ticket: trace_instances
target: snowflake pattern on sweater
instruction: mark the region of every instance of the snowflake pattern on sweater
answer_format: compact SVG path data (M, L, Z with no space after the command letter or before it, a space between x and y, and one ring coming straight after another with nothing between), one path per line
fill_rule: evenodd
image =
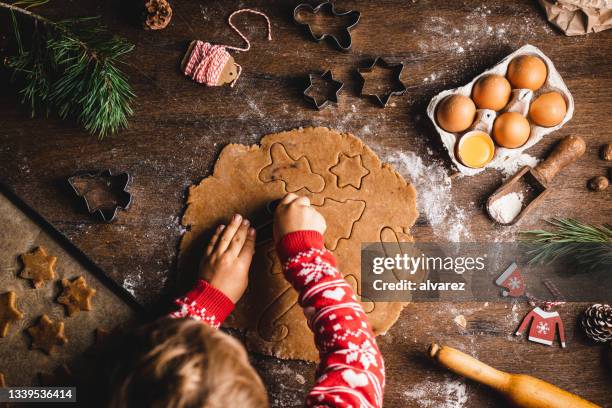
M285 277L299 293L299 303L303 308L309 326L315 335L315 341L320 353L320 359L315 386L311 389L306 399L306 407L353 407L378 408L382 406L385 381L384 362L363 308L356 300L353 290L337 269L333 255L323 245L324 237L316 231L300 231L288 234L278 243L277 250L283 265ZM170 315L177 318L190 317L218 327L233 309L233 303L219 291L201 280L196 287L183 298L176 301L179 309Z

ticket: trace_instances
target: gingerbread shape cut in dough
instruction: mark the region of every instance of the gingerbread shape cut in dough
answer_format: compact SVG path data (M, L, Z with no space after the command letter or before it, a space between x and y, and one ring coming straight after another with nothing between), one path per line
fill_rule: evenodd
M72 316L79 313L79 311L89 311L93 308L91 304L92 298L96 293L96 290L88 286L84 277L81 276L71 281L67 279L62 279L63 291L58 298L58 303L65 305L68 316Z
M47 256L47 255L43 247L39 247L31 253L22 254L21 257L24 267L20 275L23 278L32 280L34 287L38 288L42 287L45 283L47 281L55 279L56 274L54 268L57 258L54 256Z
M361 189L362 180L371 172L363 166L361 156L357 155L352 157L345 154L340 154L338 160L337 164L330 168L330 172L337 176L337 184L340 189L348 186L352 186L357 189Z
M0 295L0 338L4 338L8 333L10 324L15 322L23 318L23 313L17 309L16 304L16 296L15 292L10 291Z
M412 241L409 231L417 217L415 189L390 166L381 162L377 155L357 137L325 128L305 128L264 136L259 146L229 145L223 149L215 165L213 174L190 188L185 213L181 221L187 230L180 243L179 271L184 291L194 283L203 248L219 223L226 223L235 212L255 220L267 204L291 191L308 196L311 201L326 218L328 227L325 238L326 247L334 253L340 270L357 294L361 294L360 269L361 242L379 242L382 228L388 227L397 232L397 240ZM297 294L284 277L271 242L257 247L250 273L248 290L226 322L226 326L245 330L247 347L253 351L282 358L318 361L318 353L301 307L297 303ZM386 332L398 318L405 303L375 303L364 299L363 305L376 335ZM343 155L349 158L359 157L359 161L344 163Z
M264 182L270 182L278 180L284 181L286 192L297 192L303 189L313 193L322 191L325 186L323 177L317 174L312 172L310 163L306 157L302 156L297 159L293 159L282 144L278 143L273 145L270 150L271 163L262 170L259 175L260 180Z
M50 355L56 346L61 346L69 342L64 333L64 322L53 322L47 315L43 315L39 320L38 324L27 329L27 331L32 338L31 349L38 349Z

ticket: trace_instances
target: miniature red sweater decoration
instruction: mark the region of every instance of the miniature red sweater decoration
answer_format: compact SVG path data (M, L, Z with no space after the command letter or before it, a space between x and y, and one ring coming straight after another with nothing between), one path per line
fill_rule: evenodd
M561 347L566 348L564 330L562 322L558 312L548 312L543 310L539 307L536 307L526 315L516 333L517 336L521 334L526 328L530 321L533 319L529 332L529 340L532 341L551 346L554 340L557 327L559 331L559 338L561 342Z
M287 279L299 293L299 303L303 308L309 325L315 336L315 341L320 353L320 364L317 370L317 379L306 400L306 407L353 407L378 408L382 406L385 382L384 363L363 309L356 299L351 287L335 267L335 260L331 252L325 249L323 236L315 231L300 231L288 234L278 243L277 249ZM227 297L204 281L200 281L196 287L183 298L176 301L180 309L170 315L173 317L191 317L218 327L232 310L234 305Z

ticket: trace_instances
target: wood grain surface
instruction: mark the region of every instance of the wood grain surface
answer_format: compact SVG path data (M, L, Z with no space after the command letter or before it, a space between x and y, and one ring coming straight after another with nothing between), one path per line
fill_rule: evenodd
M209 175L219 151L228 143L256 144L262 135L301 126L320 125L354 133L385 159L398 152L415 152L428 164L438 162L450 170L449 160L424 112L428 101L438 92L461 85L526 42L537 46L552 59L576 100L576 113L570 122L527 152L539 158L561 137L574 133L587 141L587 154L553 181L554 192L517 227L496 227L486 216L482 205L503 179L500 173L492 170L473 177L454 178L451 186L455 205L464 215L463 241L513 241L517 230L543 226L544 217L574 217L593 223L611 222L610 190L594 194L585 188L588 178L606 174L609 164L598 159L599 145L612 141L612 31L577 37L566 37L550 26L536 1L336 1L337 10L361 10L361 22L353 32L353 47L350 53L338 52L329 42L316 43L291 18L296 1L175 1L174 16L168 28L159 32L144 31L128 13L126 2L54 1L37 10L51 18L100 14L110 29L137 44L125 67L137 96L129 129L100 142L77 125L54 117L30 119L26 110L18 106L15 86L9 83L10 73L0 65L0 179L59 229L119 283L131 291L145 305L157 304L172 287L187 187ZM573 304L559 310L567 328L568 348L545 347L510 336L528 309L524 304L440 304L409 304L396 325L379 340L387 363L388 382L385 402L388 407L500 407L500 399L482 387L460 379L431 364L425 357L426 345L433 340L462 350L500 369L537 376L605 406L612 404L609 392L612 375L601 362L603 350L587 342L575 322L585 305ZM240 6L263 10L271 17L273 42L265 39L265 24L257 17L241 16L235 21L252 41L252 51L234 55L244 71L235 87L204 88L183 76L178 66L189 41L196 39L224 44L239 44L239 39L227 28L226 17ZM76 171L106 169L131 173L134 205L110 225L91 219L66 188L65 179ZM270 389L273 406L300 406L314 375L314 365L252 356ZM408 90L383 109L371 100L360 98L356 69L377 56L406 64L401 77ZM337 107L314 111L302 95L308 73L329 69L345 84ZM423 215L412 230L418 241L448 240L444 232L455 225L432 226ZM12 43L7 12L0 11L0 58L10 51ZM460 313L468 318L467 330L460 329L452 321Z

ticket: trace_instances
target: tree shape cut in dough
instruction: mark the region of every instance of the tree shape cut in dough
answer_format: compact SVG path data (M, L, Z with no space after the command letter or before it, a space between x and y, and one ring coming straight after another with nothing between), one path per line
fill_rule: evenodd
M362 216L366 206L366 201L354 200L349 199L345 201L338 201L333 199L325 198L322 206L317 206L317 208L325 218L327 223L327 227L325 235L325 244L327 249L334 251L337 247L340 239L350 239L355 224Z
M15 303L16 299L16 293L11 291L0 295L0 338L5 337L8 333L9 328L10 324L15 322L23 318L22 312L18 310Z
M65 305L68 316L72 316L76 314L80 311L89 311L92 309L91 300L95 294L96 290L88 286L84 277L81 276L71 281L67 279L62 279L63 292L58 298L58 303Z
M359 138L349 134L319 127L298 129L264 136L259 147L233 144L224 147L214 167L214 173L189 189L188 205L181 222L187 229L181 240L178 265L179 279L185 291L189 290L196 278L202 250L217 226L228 221L234 213L241 213L253 221L263 208L289 191L307 195L317 208L326 218L325 245L335 256L339 270L352 287L361 295L360 255L362 242L378 242L381 238L381 229L391 225L401 240L400 231L406 231L406 240L411 240L408 232L418 216L416 209L416 191L392 167L384 163ZM297 302L297 293L286 281L272 243L264 243L257 246L249 276L249 288L224 326L242 330L247 348L252 351L281 358L318 361L319 355L302 309ZM375 335L387 332L399 316L404 302L375 302L362 298L362 304ZM355 156L359 157L356 176L347 169ZM340 182L350 181L350 187L340 188L337 182L340 174ZM370 172L364 179L360 166Z
M337 164L330 168L330 172L337 176L337 184L340 189L350 185L357 189L360 189L363 178L370 174L370 171L363 166L361 155L349 156L343 153L339 155Z
M24 267L20 275L23 278L32 280L34 287L38 288L42 287L45 283L47 281L55 279L56 274L55 273L54 268L57 258L53 256L47 256L47 255L43 247L38 247L36 250L30 253L22 254L21 257Z
M325 186L325 182L322 176L313 172L309 161L304 155L297 159L293 159L288 153L285 147L279 143L274 143L270 149L271 163L260 171L259 179L265 183L267 183L279 180L285 183L286 192L295 192L304 189L312 193L321 192Z
M64 322L53 322L47 315L43 315L40 319L37 325L28 328L27 331L32 338L31 348L41 350L50 355L56 346L60 346L66 344L68 341L64 333Z

